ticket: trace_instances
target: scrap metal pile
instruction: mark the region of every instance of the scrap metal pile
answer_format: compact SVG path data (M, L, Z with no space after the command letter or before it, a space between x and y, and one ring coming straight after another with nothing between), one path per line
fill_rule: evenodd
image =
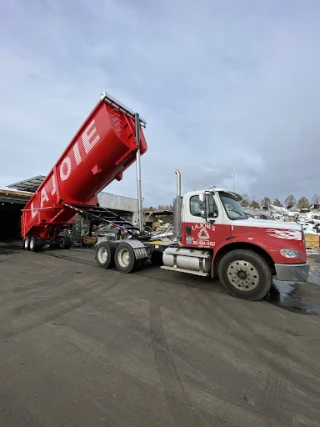
M157 227L156 226L152 233L152 238L172 238L173 236L173 226L171 223L167 223Z
M320 234L320 214L316 214L306 213L308 214L303 214L299 215L296 222L302 225L305 232L305 233L310 234Z

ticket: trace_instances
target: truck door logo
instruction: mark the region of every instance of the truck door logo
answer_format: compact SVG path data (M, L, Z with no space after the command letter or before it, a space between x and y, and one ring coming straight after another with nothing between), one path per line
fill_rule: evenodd
M203 240L208 240L210 238L209 234L207 230L208 229L204 227L202 228L201 228L198 234L198 239Z

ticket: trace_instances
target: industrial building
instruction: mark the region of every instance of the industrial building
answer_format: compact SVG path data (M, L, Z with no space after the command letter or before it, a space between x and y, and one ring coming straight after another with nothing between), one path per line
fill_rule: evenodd
M138 199L130 198L109 193L101 192L98 196L100 206L111 210L129 221L134 223L134 222L138 221Z
M32 194L24 192L7 190L0 190L0 241L5 240L11 240L20 239L21 226L20 223L21 211L28 201L32 195Z
M20 223L21 211L36 190L41 184L45 177L43 176L37 176L32 178L9 185L7 189L0 189L0 242L11 240L19 240L21 237L21 227ZM138 218L138 200L109 193L102 192L98 195L99 203L102 207L109 209L128 220L134 223Z

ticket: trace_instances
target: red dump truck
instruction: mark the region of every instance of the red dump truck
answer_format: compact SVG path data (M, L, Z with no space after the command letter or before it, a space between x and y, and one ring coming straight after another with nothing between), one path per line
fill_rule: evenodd
M125 238L114 241L102 241L96 247L95 255L97 264L104 269L116 267L120 272L129 273L136 271L149 259L156 264L161 264L161 268L178 272L202 276L218 277L225 288L231 295L251 300L263 299L270 290L274 276L281 281L306 281L309 273L303 228L296 224L247 218L241 206L241 197L232 191L217 188L188 192L181 196L181 174L177 169L177 195L175 199L173 216L174 236L172 240L159 238L142 229L140 158L148 149L142 128L147 124L141 117L104 92L99 101L53 168L24 209L22 216L22 231L25 250L40 251L47 242L68 249L72 243L71 239L62 232L66 224L78 213L89 221L91 233L93 225L110 224L124 233ZM123 172L132 165L137 160L139 214L141 220L139 228L109 210L99 206L97 194L114 180L121 180Z

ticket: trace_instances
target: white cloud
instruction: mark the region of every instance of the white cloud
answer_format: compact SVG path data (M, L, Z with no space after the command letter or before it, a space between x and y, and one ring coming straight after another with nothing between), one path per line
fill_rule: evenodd
M319 12L316 4L313 11L299 2L254 1L201 2L188 8L180 1L163 2L99 0L27 2L17 0L0 6L3 25L0 29L1 45L0 92L0 124L1 130L0 187L30 176L47 173L98 100L101 91L105 90L147 119L146 133L149 150L142 158L144 204L170 203L175 192L175 168L182 170L184 190L215 184L232 187L232 169L234 172L237 191L254 193L259 199L266 195L282 198L289 193L311 196L319 190L319 134L317 120L320 103L318 46L320 39L318 24ZM111 184L107 191L134 197L136 193L134 165L124 175L123 181Z

